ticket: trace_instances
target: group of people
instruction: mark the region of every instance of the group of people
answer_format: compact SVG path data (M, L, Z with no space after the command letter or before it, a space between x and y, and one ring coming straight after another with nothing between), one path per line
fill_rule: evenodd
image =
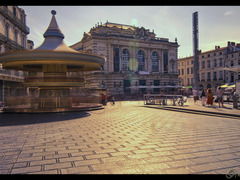
M214 97L213 96L214 93L212 88L208 88L207 91L204 89L203 88L201 93L198 93L198 91L195 87L193 90L193 93L194 103L195 105L198 99L199 101L199 95L202 101L202 106L205 106L206 103L208 106L213 106ZM221 102L222 106L223 107L224 107L223 92L220 86L217 89L216 93L217 97L217 99L219 107L221 107L220 104Z
M115 100L114 96L110 94L111 95L107 97L105 94L101 94L102 96L102 103L105 107L106 106L108 101L112 103L112 105L115 105Z

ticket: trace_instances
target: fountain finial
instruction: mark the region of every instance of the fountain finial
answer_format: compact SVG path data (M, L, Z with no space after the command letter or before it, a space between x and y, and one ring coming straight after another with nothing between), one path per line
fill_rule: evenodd
M56 11L54 10L52 10L51 13L52 15L56 15Z

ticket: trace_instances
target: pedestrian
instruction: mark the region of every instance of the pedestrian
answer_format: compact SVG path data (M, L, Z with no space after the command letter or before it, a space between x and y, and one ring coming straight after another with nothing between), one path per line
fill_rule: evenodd
M105 94L102 94L102 104L105 105L106 105L106 98Z
M110 101L112 102L112 105L115 105L114 99L115 100L114 96L111 94L110 93L109 100Z
M198 91L196 87L195 89L194 87L193 92L194 103L195 105L198 99L199 99L198 95Z
M224 107L223 103L224 105L223 98L223 90L222 92L220 85L217 90L217 98L219 107L220 109L220 100L222 104L222 107Z
M201 93L202 101L202 106L205 106L206 96L205 89L202 89L202 95Z
M210 104L212 107L213 103L213 93L210 87L207 91L207 100L208 108Z
M159 96L160 100L160 106L161 104L164 105L165 104L164 99L163 95L164 97L163 90L161 88L160 93L160 98Z

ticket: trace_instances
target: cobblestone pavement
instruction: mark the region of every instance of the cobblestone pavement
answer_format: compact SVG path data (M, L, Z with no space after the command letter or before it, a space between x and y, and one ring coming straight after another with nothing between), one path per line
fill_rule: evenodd
M126 102L117 102L115 106L108 105L105 109L95 111L74 113L26 114L6 114L0 113L0 174L16 174L20 173L39 174L76 174L80 173L87 174L121 174L125 173L129 174L146 174L150 173L157 174L191 174L195 173L200 174L227 174L229 170L234 169L240 174L240 118L218 117L199 114L194 114L170 111L153 108L145 108L142 101L132 102L128 101Z

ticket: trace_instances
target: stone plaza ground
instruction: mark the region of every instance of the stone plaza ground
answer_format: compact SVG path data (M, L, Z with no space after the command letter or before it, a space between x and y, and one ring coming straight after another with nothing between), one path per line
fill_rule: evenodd
M112 106L109 104L104 109L86 112L59 113L37 114L8 114L0 113L0 174L7 174L105 174L227 174L232 168L240 174L240 117L221 114L218 115L213 113L217 108L206 108L210 113L203 113L199 112L195 113L187 112L181 111L165 109L160 106L144 106L142 101L121 101ZM220 108L221 111L231 111L229 109ZM239 110L231 110L240 115ZM197 107L202 108L199 104L192 107ZM189 103L186 109L190 107Z

